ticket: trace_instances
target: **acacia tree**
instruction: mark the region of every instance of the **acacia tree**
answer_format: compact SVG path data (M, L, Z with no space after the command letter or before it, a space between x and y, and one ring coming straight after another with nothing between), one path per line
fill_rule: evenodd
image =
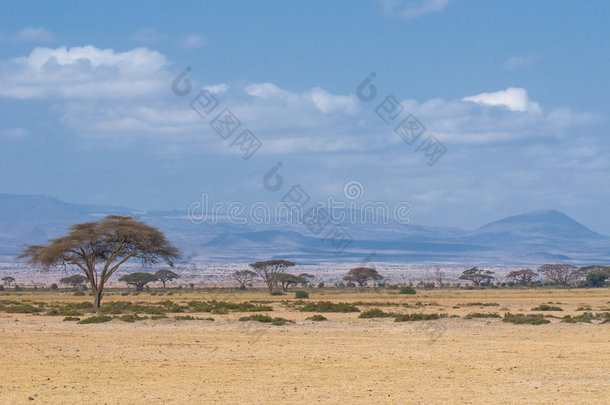
M300 284L304 287L308 284L312 282L315 278L315 276L311 274L306 273L302 273L298 276L301 280Z
M145 286L149 283L160 280L155 274L142 272L135 272L137 273L132 273L121 276L117 281L124 282L128 285L132 285L136 287L136 291L143 291Z
M290 261L282 260L270 260L266 261L261 261L253 263L249 265L254 271L265 283L269 289L270 295L273 291L273 289L277 284L279 275L285 273L286 269L295 265L295 263Z
M166 287L166 282L169 281L180 278L180 276L174 272L170 270L166 269L161 269L157 271L156 270L155 275L160 282L161 280L164 290Z
M94 299L94 307L100 308L104 287L108 280L122 264L131 259L142 261L143 266L164 261L173 267L173 260L179 258L180 252L178 248L173 247L162 232L142 222L137 221L129 216L110 215L98 221L82 223L71 226L67 235L59 238L52 239L47 246L35 245L27 246L17 258L27 258L30 264L41 265L44 271L54 267L75 266L82 270L89 282Z
M462 275L458 277L460 280L467 280L473 282L478 288L482 282L490 282L494 279L493 272L488 270L479 269L478 267L473 267L473 268L463 271Z
M282 288L285 292L288 291L289 287L292 285L296 285L307 281L305 280L299 276L294 275L292 274L284 273L279 275L278 276L278 282L282 287Z
M62 278L59 280L61 284L69 285L73 287L83 284L88 280L87 277L84 276L80 274L75 274L70 276Z
M15 282L15 278L11 276L6 276L2 278L3 283L8 285L9 289L11 285L11 284Z
M522 285L526 285L530 283L536 276L537 278L539 274L535 272L530 269L521 269L519 270L511 271L504 277L508 280L512 280Z
M439 283L439 288L442 288L443 286L443 281L446 273L438 268L435 271L434 276L434 280Z
M567 286L578 279L580 277L585 274L585 271L573 265L567 264L544 264L538 268L539 273L543 274L546 278L554 282L563 286Z
M350 270L342 279L345 281L358 283L362 290L364 289L364 285L367 281L372 280L376 281L384 278L374 269L366 267L358 267Z
M589 266L581 267L579 270L580 275L586 275L586 279L588 284L593 287L604 287L606 279L610 278L610 266L598 265L591 265Z
M253 271L249 270L243 270L239 271L236 271L232 273L231 272L231 277L237 281L240 289L245 289L247 284L251 282L257 277L257 273Z

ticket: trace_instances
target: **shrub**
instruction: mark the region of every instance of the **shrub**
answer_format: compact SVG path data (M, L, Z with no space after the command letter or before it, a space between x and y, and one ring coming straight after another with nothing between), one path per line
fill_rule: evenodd
M309 298L309 296L308 292L300 290L296 291L295 292L295 298L300 299L304 299Z
M399 291L399 294L408 294L412 295L416 294L416 290L413 287L409 286L404 286L406 287L401 287Z
M179 316L174 316L174 319L177 320L197 320L198 318L193 317L189 315L177 315Z
M169 318L166 316L168 315L163 314L159 315L153 315L149 318L152 320L156 320Z
M15 285L14 287L14 291L18 292L22 292L23 291L23 287L22 289L19 285Z
M324 282L320 282L318 285L318 288L324 288L325 284Z
M273 296L281 296L286 295L283 292L279 291L272 291L271 294Z
M587 323L591 323L591 321L596 318L595 317L591 312L585 312L582 314L574 316L568 315L567 315L562 318L561 322L570 323L580 323L578 322Z
M476 313L471 313L465 316L465 319L482 318L501 318L501 316L499 314L495 313L482 313L474 312Z
M81 290L78 290L73 293L74 296L85 296L85 292Z
M4 285L0 285L0 291L4 291L5 290Z
M33 306L33 305L26 303L22 303L20 304L14 304L5 308L5 312L10 313L37 313L41 311L41 309Z
M80 319L81 318L68 316L64 318L63 321L80 321Z
M461 303L456 305L456 307L460 307L467 306L465 307L472 306L478 306L482 307L491 306L498 306L501 304L497 303L492 303L474 302L471 302L467 303Z
M119 318L121 321L126 322L132 323L136 321L139 321L144 320L149 318L147 317L141 317L136 314L126 314L128 315L123 315L120 317Z
M56 291L59 289L58 285L56 283L52 283L51 288L51 290Z
M87 318L78 321L78 324L86 324L99 323L103 323L111 321L114 318L109 316L103 315L97 315L99 316L94 316Z
M344 313L353 312L361 312L358 308L353 305L345 303L334 303L326 301L320 301L316 303L308 303L298 310L302 312L340 312Z
M239 321L255 321L265 323L270 323L275 326L279 326L284 325L287 323L294 323L294 321L282 318L277 317L273 318L269 316L260 314L256 314L252 315L239 318Z
M533 311L563 311L563 309L561 307L548 305L549 304L542 304L538 306L531 309Z
M434 320L447 317L447 314L440 314L434 313L430 314L418 313L413 313L409 314L403 314L395 316L395 322L421 321Z
M327 319L327 318L319 314L317 314L310 317L307 317L306 320L317 321L315 322L326 321Z
M513 314L509 313L505 313L503 318L503 322L507 322L515 324L525 324L538 325L550 323L550 321L546 319L540 314L530 314L526 315L522 314Z
M387 313L378 308L374 308L363 312L359 315L359 318L363 318L365 319L372 318L393 317L399 316L397 314L391 313Z

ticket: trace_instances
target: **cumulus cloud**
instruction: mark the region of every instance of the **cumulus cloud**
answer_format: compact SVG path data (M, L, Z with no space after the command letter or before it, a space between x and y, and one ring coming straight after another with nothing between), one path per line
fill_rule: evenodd
M526 89L520 88L515 88L511 87L504 90L488 93L482 93L474 96L464 97L462 101L470 101L476 103L494 106L499 106L504 107L512 111L535 113L540 113L541 111L540 105L536 102L529 100Z
M447 7L451 0L382 0L381 3L385 13L392 16L398 16L407 19L411 19L423 16L428 14L442 11Z
M190 50L197 49L202 47L206 44L207 40L202 35L198 34L190 34L182 39L179 44L185 49Z
M203 86L205 87L203 88L213 94L221 94L226 92L230 89L228 85L224 83L219 83L221 84Z
M143 48L138 48L124 52L116 52L112 49L100 49L92 46L83 47L35 48L29 56L15 58L4 64L1 69L0 95L22 99L54 97L95 99L100 98L127 98L147 95L158 91L169 83L165 69L169 63L162 54Z

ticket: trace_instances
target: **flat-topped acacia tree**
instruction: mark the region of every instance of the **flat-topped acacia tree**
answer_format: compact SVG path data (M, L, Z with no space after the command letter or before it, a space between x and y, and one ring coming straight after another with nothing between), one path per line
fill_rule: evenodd
M27 258L30 264L42 266L44 271L54 267L76 266L83 271L89 282L94 298L94 307L100 308L104 286L121 265L131 259L139 260L145 265L156 263L163 261L167 262L169 266L173 267L173 261L181 256L179 249L173 247L162 232L129 216L110 215L98 221L76 224L70 227L67 235L59 238L53 239L45 246L37 245L28 245L17 258Z
M277 284L279 280L279 275L285 273L286 269L295 265L295 263L290 261L284 260L269 260L267 261L261 261L253 263L249 265L253 270L267 285L269 289L270 295L273 291L273 289Z

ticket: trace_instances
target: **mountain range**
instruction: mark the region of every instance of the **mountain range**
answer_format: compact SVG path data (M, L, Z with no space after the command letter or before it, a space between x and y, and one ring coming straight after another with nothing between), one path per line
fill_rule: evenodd
M349 262L362 262L373 257L376 262L458 265L535 265L544 263L563 262L579 264L604 263L610 261L610 238L592 231L563 213L552 210L542 210L509 217L487 224L475 230L465 230L389 222L381 224L340 224L352 240L340 253L335 238L324 238L325 231L314 236L304 224L285 224L280 220L273 224L236 224L224 219L197 224L189 221L185 211L160 212L156 211L145 212L123 207L66 203L47 196L0 194L0 253L5 261L10 261L20 250L22 244L39 244L63 234L70 225L79 222L97 220L108 214L132 215L163 231L184 253L183 262L215 262L238 263L271 258L286 258L304 264Z

